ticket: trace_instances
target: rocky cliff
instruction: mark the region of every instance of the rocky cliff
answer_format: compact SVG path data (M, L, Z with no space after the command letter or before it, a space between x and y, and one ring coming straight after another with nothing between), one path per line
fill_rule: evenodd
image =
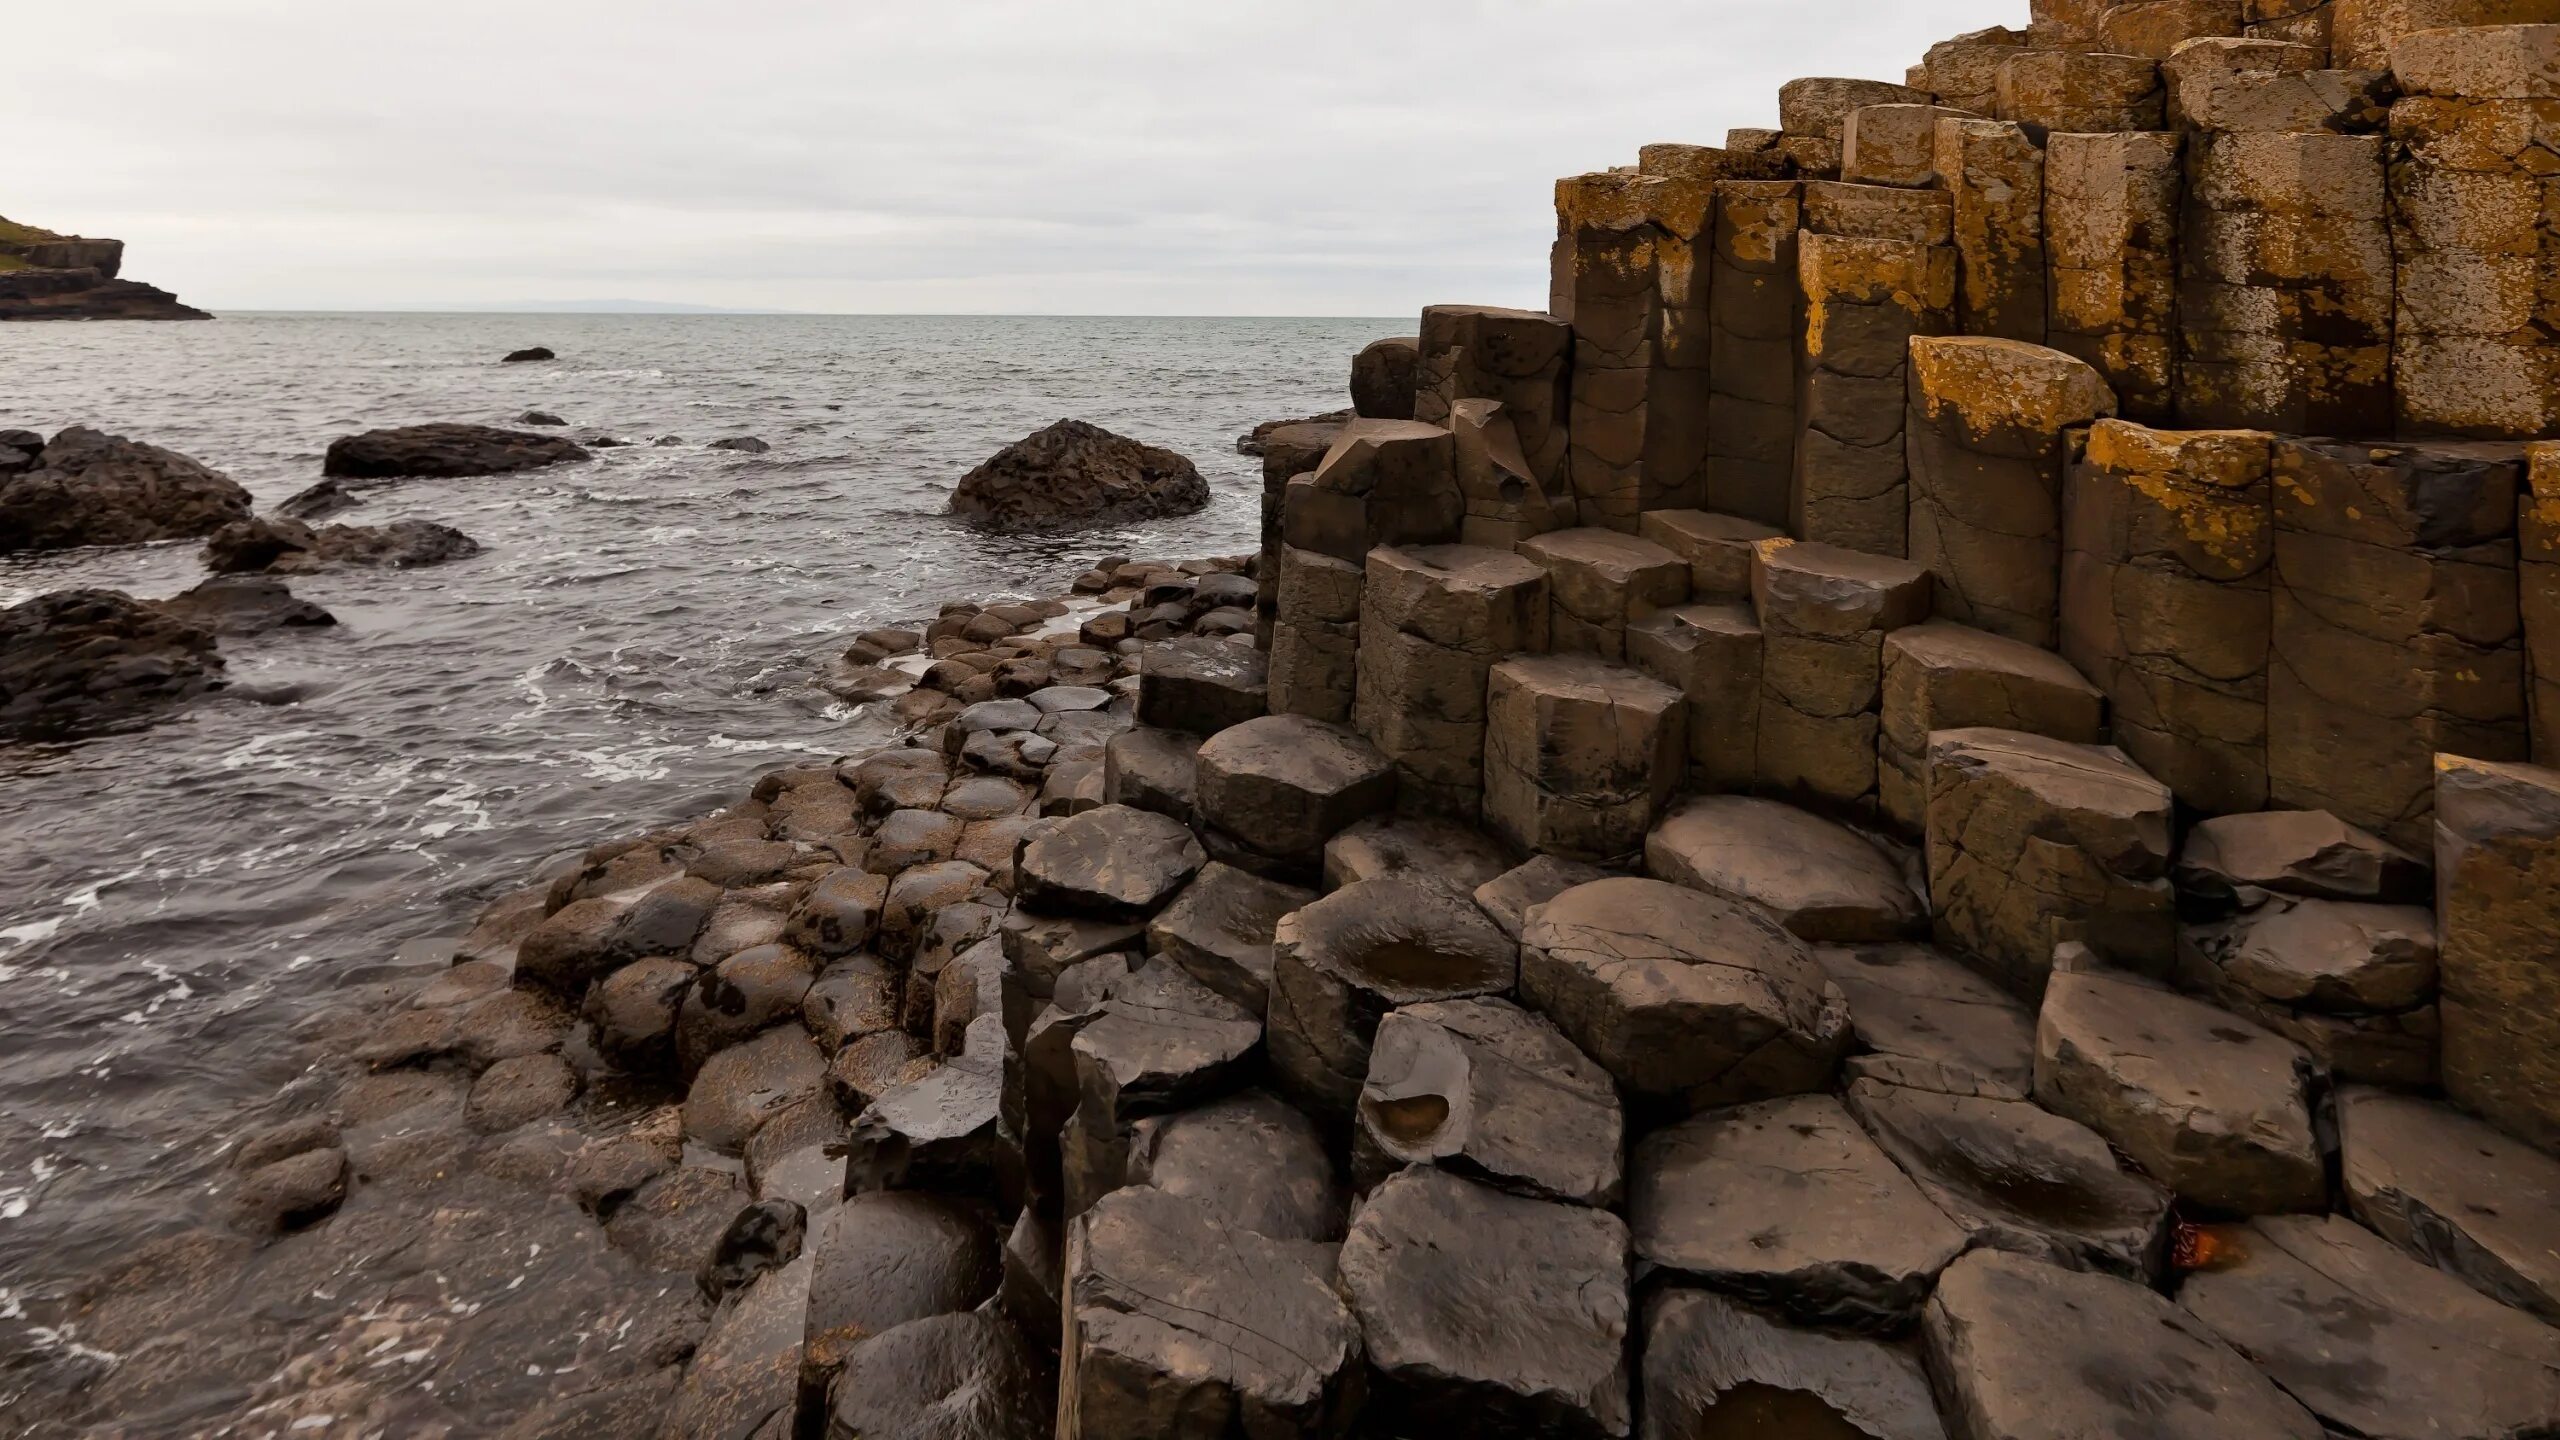
M0 218L0 320L144 319L171 320L212 318L207 313L179 302L173 294L143 283L120 278L124 241L65 236Z

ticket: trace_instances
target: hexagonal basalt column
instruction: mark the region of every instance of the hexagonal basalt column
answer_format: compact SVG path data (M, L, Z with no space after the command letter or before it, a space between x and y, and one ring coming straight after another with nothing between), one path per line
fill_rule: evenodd
M2438 765L2436 825L2443 1034L2442 1082L2454 1100L2546 1150L2560 1151L2560 959L2560 776L2539 766L2475 762L2445 756Z
M1680 692L1639 672L1584 655L1516 656L1493 667L1488 688L1484 811L1487 828L1521 848L1598 863L1633 855L1683 777L1686 719Z
M1749 790L1757 779L1764 637L1756 615L1748 604L1723 603L1675 606L1628 630L1628 658L1638 669L1680 690L1687 710L1688 781L1692 788L1709 792Z
M1910 558L1934 572L1936 616L2049 649L2057 640L2062 484L2071 430L2114 412L2114 397L2092 367L2058 351L2010 340L1966 336L1917 339L1912 346L1907 426L1911 456Z
M2353 445L2279 439L2274 448L2275 558L2268 724L2269 794L2279 807L2327 810L2410 850L2428 844L2436 753L2490 760L2522 760L2530 751L2514 534L2522 469L2515 447L2466 445Z
M1624 658L1628 627L1688 598L1689 566L1676 555L1649 540L1604 528L1580 528L1549 533L1522 543L1518 554L1544 571L1553 611L1547 636L1555 651Z
M1362 612L1355 724L1398 768L1401 803L1407 808L1473 822L1480 808L1483 779L1486 680L1493 665L1506 654L1546 650L1550 626L1547 573L1530 560L1507 552L1463 546L1376 548L1368 557Z
M2117 965L2156 976L2167 971L2174 948L2176 918L2168 879L2172 801L2168 790L2111 747L2079 745L2008 730L1976 728L1939 731L1931 739L1927 854L1929 886L1939 941L1985 961L2022 993L2040 993L2058 943L2078 940Z
M1948 117L1936 122L1934 168L1953 199L1954 241L1959 254L1958 319L1964 333L2042 344L2046 329L2045 152L2020 125L2002 121Z
M1444 425L1407 421L1356 420L1348 424L1311 477L1290 483L1284 504L1283 535L1288 545L1356 564L1377 544L1436 543L1455 539L1466 509L1456 482L1452 436Z
M1361 563L1284 545L1278 556L1278 598L1267 669L1267 700L1274 714L1296 714L1331 722L1347 722L1352 716L1356 686L1359 613L1364 571Z
M1451 421L1458 400L1485 399L1500 402L1509 414L1530 473L1552 494L1561 493L1568 474L1567 437L1573 331L1567 323L1547 313L1485 306L1437 305L1423 311L1420 336L1421 368L1415 408L1416 420L1446 427Z
M1794 358L1802 306L1797 271L1803 188L1798 182L1731 180L1718 182L1709 301L1713 338L1709 360L1707 509L1776 526L1788 522L1793 449L1797 438Z
M1928 794L1927 742L1935 730L1994 726L2078 743L2094 743L2101 738L2106 697L2065 659L2043 649L1967 627L1931 621L1892 633L1884 644L1879 795L1884 814L1908 834L1925 829Z
M1909 240L1807 234L1800 241L1797 271L1806 309L1798 368L1797 434L1787 524L1801 538L1894 557L1904 554L1907 472L1903 419L1893 401L1906 390L1911 337L1952 329L1957 255L1951 246Z
M2267 676L2271 614L2269 572L2275 554L2270 435L2252 431L2165 431L2108 419L2094 428L2066 486L2060 649L2108 696L2115 742L2190 805L2215 814L2255 811L2267 801Z
M1825 809L1861 811L1873 806L1877 776L1884 635L1929 617L1929 572L1911 562L1814 544L1772 539L1761 543L1755 575L1755 600L1763 638L1762 698L1759 717L1756 788L1801 799Z
M2115 391L2125 416L2163 422L2173 410L2178 276L2175 247L2182 184L2180 137L2164 133L2049 134L2045 150L2045 251L2049 272L2045 342L2092 365Z
M1230 728L1202 744L1197 761L1197 801L1200 816L1225 860L1283 874L1313 877L1321 865L1323 844L1346 825L1388 808L1395 795L1396 773L1387 758L1354 731L1301 716L1270 716Z

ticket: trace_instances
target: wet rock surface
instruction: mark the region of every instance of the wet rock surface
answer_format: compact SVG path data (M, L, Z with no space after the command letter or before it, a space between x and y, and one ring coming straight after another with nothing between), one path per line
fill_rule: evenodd
M62 430L35 450L8 447L23 459L13 465L0 465L0 552L53 550L78 546L127 545L204 536L250 515L249 492L226 476L176 452L77 425Z
M1208 503L1208 485L1190 461L1171 451L1143 444L1081 421L1063 420L998 452L959 480L951 500L951 514L973 527L1005 534L1035 533L1124 524L1195 512Z
M465 477L514 473L591 458L583 448L563 437L466 424L436 423L370 431L332 441L322 461L325 475L351 479L384 479L414 477Z
M100 727L141 722L179 703L222 687L225 668L211 632L116 591L74 590L36 597L0 611L0 733L23 737L74 736Z

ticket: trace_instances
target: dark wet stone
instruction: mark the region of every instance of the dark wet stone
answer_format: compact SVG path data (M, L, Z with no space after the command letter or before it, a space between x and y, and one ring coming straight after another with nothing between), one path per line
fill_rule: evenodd
M1017 897L1026 905L1049 913L1089 915L1106 919L1141 919L1165 904L1207 861L1199 842L1182 822L1160 814L1124 806L1104 806L1066 820L1025 844L1017 866Z
M1278 715L1230 727L1204 742L1198 754L1197 801L1201 819L1261 857L1314 869L1320 863L1324 842L1353 822L1386 809L1395 797L1395 769L1373 745L1347 728L1297 715Z
M470 424L439 423L370 431L332 441L324 457L324 474L338 478L457 477L508 473L590 458L586 451L563 437L538 435Z
M1421 1004L1393 1011L1380 1024L1359 1106L1354 1158L1366 1185L1399 1165L1436 1164L1477 1180L1535 1197L1608 1207L1620 1198L1624 1126L1614 1082L1544 1018L1501 999L1474 999Z
M752 1198L734 1173L699 1165L680 1165L645 1183L612 1212L605 1226L612 1243L646 1268L694 1275L711 1254L732 1219Z
M983 1192L992 1186L1001 1085L1000 1067L994 1058L964 1057L878 1097L854 1122L848 1144L847 1193L903 1187L928 1188L962 1193Z
M1002 1270L992 1219L966 1203L917 1192L882 1192L853 1196L814 1219L807 1252L814 1263L806 1325L806 1364L814 1383L823 1384L856 1345L910 1321L971 1310L995 1293Z
M1374 1380L1368 1419L1432 1433L1459 1415L1488 1431L1575 1439L1629 1435L1627 1229L1607 1211L1511 1196L1430 1167L1402 1170L1369 1196L1354 1216L1339 1258L1339 1283L1365 1333Z
M1268 708L1267 661L1260 650L1221 639L1185 638L1150 647L1141 658L1136 715L1139 724L1185 731L1205 737L1264 715Z
M692 1083L684 1104L687 1136L724 1153L738 1153L761 1125L779 1111L818 1090L827 1076L827 1060L797 1023L783 1023L710 1056Z
M803 1315L809 1301L812 1264L807 1257L768 1274L740 1294L715 1319L699 1351L694 1356L657 1432L665 1440L789 1440L801 1400Z
M919 1319L864 1341L847 1352L833 1388L826 1440L1045 1440L1052 1434L1054 1394L1024 1350L1021 1336L1000 1318L975 1313Z
M1105 745L1103 796L1105 803L1156 812L1189 824L1196 811L1197 756L1201 741L1198 736L1175 730L1141 727L1116 734Z
M331 627L337 624L336 618L318 604L295 597L282 580L263 576L217 576L158 604L162 611L177 620L228 638L251 638L282 629Z
M887 897L890 878L848 865L830 873L818 881L790 914L782 939L811 955L825 960L852 954L866 946L876 932Z
M1274 936L1274 975L1268 1010L1269 1050L1274 1070L1292 1096L1327 1113L1349 1115L1369 1072L1372 1041L1383 1015L1400 1005L1507 993L1518 978L1519 951L1462 892L1410 875L1396 875L1341 889L1281 919Z
M1716 1294L1672 1288L1656 1293L1646 1306L1642 1440L1947 1440L1922 1365L1907 1345L1795 1327Z
M587 990L581 1013L590 1025L598 1052L616 1067L633 1073L673 1075L676 1071L675 1034L682 1003L702 971L695 964L658 955L624 965Z
M0 735L37 739L76 737L105 726L135 721L222 686L223 665L213 633L114 590L80 589L42 595L0 610Z
M580 1090L577 1073L559 1055L546 1053L509 1058L492 1066L475 1081L466 1107L466 1122L482 1133L499 1134L566 1109Z
M1320 1269L1322 1250L1234 1228L1194 1203L1145 1186L1106 1196L1069 1226L1065 1259L1066 1293L1058 1435L1061 1440L1112 1440L1140 1436L1342 1436L1359 1403L1359 1327Z
M817 961L789 945L767 945L740 952L701 974L681 1005L674 1038L679 1072L689 1079L699 1075L712 1057L800 1014L817 973Z
M348 1152L333 1143L295 1149L237 1170L229 1185L228 1202L233 1222L246 1231L264 1234L297 1230L320 1221L336 1210L345 1198L349 1173Z
M2324 1440L2321 1425L2205 1326L2144 1286L2110 1276L2065 1270L2023 1257L1987 1250L1970 1253L1950 1266L1926 1308L1924 1333L1930 1367L1955 1436L2053 1440L2116 1436L2188 1440Z
M716 1305L766 1274L796 1261L802 1251L808 1223L807 1211L801 1204L787 1200L761 1200L740 1210L727 1226L697 1276L698 1286L706 1300Z
M1499 877L1510 868L1510 857L1498 840L1473 827L1430 817L1387 815L1359 821L1332 837L1324 846L1323 879L1328 890L1400 872L1413 872L1469 893Z
M1636 1252L1647 1261L1777 1311L1797 1323L1872 1333L1892 1333L1911 1322L1939 1272L1965 1248L1968 1236L1939 1212L1830 1095L1819 1095L1768 1101L1709 1112L1644 1138L1632 1153L1628 1215Z
M1091 1123L1123 1128L1146 1116L1166 1113L1205 1101L1240 1084L1258 1058L1263 1028L1258 1016L1197 982L1171 962L1159 956L1113 985L1094 1014L1078 1027L1071 1044L1080 1105Z

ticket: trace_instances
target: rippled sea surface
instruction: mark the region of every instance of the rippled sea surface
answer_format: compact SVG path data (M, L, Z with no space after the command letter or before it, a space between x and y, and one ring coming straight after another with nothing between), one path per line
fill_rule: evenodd
M348 522L435 519L471 533L486 553L437 570L296 577L293 589L336 613L340 629L224 642L235 684L299 693L286 705L217 697L149 730L65 747L0 746L0 1411L21 1375L70 1338L31 1326L29 1305L122 1247L199 1214L229 1119L294 1075L291 1029L339 990L430 959L477 907L555 853L725 803L763 769L877 742L884 728L805 682L859 628L929 612L940 598L1055 593L1092 559L1114 552L1173 559L1252 548L1258 463L1233 453L1234 436L1260 419L1337 409L1351 352L1410 324L1375 320L557 316L271 315L189 324L0 325L0 428L88 424L182 451L233 475L266 507L316 480L328 440L363 428L437 420L507 423L530 407L635 444L574 467L378 490ZM952 481L999 446L1068 416L1185 452L1212 481L1213 507L1200 517L1049 541L989 540L940 516ZM168 596L202 579L193 544L0 560L0 605L72 585ZM498 365L505 352L540 343L560 352L554 364ZM703 448L733 434L771 442L761 457Z

